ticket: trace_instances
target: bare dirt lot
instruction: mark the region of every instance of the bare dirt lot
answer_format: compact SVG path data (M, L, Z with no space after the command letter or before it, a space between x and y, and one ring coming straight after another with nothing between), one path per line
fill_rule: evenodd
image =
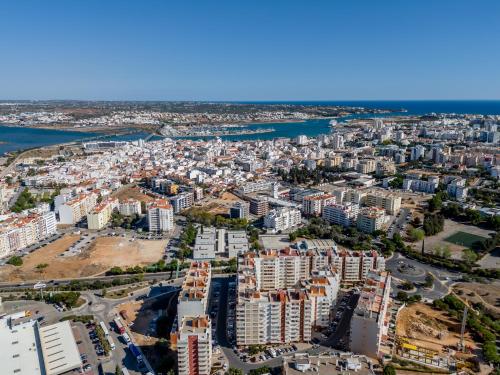
M453 286L453 289L461 298L473 303L481 302L485 307L495 318L500 319L500 282L497 281L489 284L475 283L458 283Z
M401 337L405 337L409 339L412 344L420 346L443 353L446 346L456 347L460 339L460 322L441 311L435 310L431 307L422 303L417 303L404 308L399 314L396 327L396 334ZM477 350L477 346L471 338L469 333L466 331L465 340L466 346Z
M12 282L34 280L45 280L92 276L100 274L114 266L123 267L148 264L158 261L162 256L167 240L155 241L138 240L131 242L128 238L114 237L98 237L90 247L79 255L68 257L58 256L79 239L80 235L68 235L24 257L22 266L18 267L7 265L0 267L0 281L8 281ZM39 264L48 264L44 269L36 269Z
M147 203L152 201L155 199L154 198L146 194L142 193L140 188L136 186L131 186L133 187L128 187L121 190L116 193L115 197L119 199L121 201L132 198L139 201L143 201Z
M425 252L433 252L438 247L446 246L450 249L452 254L451 257L455 259L461 259L462 251L467 248L444 240L458 232L463 232L468 233L486 238L490 238L489 234L493 232L469 225L462 224L451 220L445 220L444 230L436 235L428 237L425 237ZM414 248L420 250L422 246L422 242L420 241L413 244Z

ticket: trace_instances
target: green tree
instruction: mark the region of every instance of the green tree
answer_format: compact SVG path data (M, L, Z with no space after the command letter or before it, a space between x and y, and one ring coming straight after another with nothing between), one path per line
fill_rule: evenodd
M5 263L16 266L21 266L23 263L23 261L21 257L17 256L13 256Z
M409 234L411 239L415 242L423 240L425 234L423 230L416 228L411 228Z
M478 256L473 250L469 249L464 249L462 253L462 260L470 264L473 264L478 258Z
M226 373L226 375L244 375L243 371L241 369L232 367L229 367L229 368Z
M396 375L396 371L394 367L392 365L388 364L389 365L384 366L383 373L383 375Z
M115 370L115 375L123 375L123 373L121 369L117 364Z

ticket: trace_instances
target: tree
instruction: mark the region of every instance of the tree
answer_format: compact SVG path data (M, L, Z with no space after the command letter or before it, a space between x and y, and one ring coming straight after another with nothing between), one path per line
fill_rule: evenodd
M384 366L383 373L383 375L396 375L396 371L394 367L392 365L388 364L389 365Z
M481 222L482 218L480 212L476 210L468 209L465 212L467 218L473 225L477 225Z
M232 367L229 367L229 368L226 373L226 375L244 375L243 371L241 369Z
M473 264L478 258L478 256L473 250L469 249L464 249L462 253L462 260L470 264Z
M256 369L253 369L249 371L249 375L260 375L267 374L271 372L271 370L268 366L264 366Z
M37 264L35 268L36 268L38 272L42 273L45 269L46 267L47 269L48 265L47 263L39 263L41 264Z
M117 365L115 369L115 375L123 375L123 373L120 367Z
M23 261L21 257L17 256L13 256L5 263L16 266L21 266L23 263Z
M423 240L425 235L424 231L420 229L416 228L412 228L410 231L409 235L413 242L415 242Z

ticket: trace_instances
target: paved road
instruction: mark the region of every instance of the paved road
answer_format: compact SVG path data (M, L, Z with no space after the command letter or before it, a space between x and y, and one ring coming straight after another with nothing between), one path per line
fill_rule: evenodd
M461 275L457 273L453 273L444 269L438 268L431 265L425 264L413 259L408 258L397 252L391 259L386 262L386 269L390 270L393 277L402 280L407 280L412 282L417 285L417 290L408 294L421 294L423 298L427 298L432 300L441 298L447 294L452 283L461 278ZM422 287L417 284L425 282L426 273L431 273L434 277L434 283L432 288L428 289ZM404 264L412 265L415 269L414 273L401 272L401 266Z
M346 309L343 314L339 322L335 331L332 335L321 343L324 347L335 347L339 345L339 341L346 336L346 334L350 327L350 322L359 298L359 294L352 294L349 298L346 305Z
M55 287L63 285L67 285L74 281L85 282L94 282L96 281L109 282L115 279L121 279L133 277L135 275L118 275L116 276L104 276L86 277L70 279L56 279L43 282L49 287ZM183 279L185 270L179 271L179 278L170 278L175 276L175 271L160 272L154 273L148 273L144 274L144 281L157 280L173 280L170 282L175 283ZM32 281L12 283L8 282L4 282L0 283L0 289L5 290L14 290L31 289L40 280L32 280Z

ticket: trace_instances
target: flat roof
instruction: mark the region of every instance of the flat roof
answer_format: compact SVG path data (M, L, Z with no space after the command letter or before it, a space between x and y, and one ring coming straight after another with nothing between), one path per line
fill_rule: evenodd
M0 362L2 367L1 374L30 375L44 375L46 374L40 353L40 344L38 336L37 322L32 320L23 322L17 325L10 327L10 317L5 317L0 320L0 349Z
M58 375L70 370L80 367L82 363L80 355L73 333L69 320L39 328L40 339L42 347L42 351L47 375Z

